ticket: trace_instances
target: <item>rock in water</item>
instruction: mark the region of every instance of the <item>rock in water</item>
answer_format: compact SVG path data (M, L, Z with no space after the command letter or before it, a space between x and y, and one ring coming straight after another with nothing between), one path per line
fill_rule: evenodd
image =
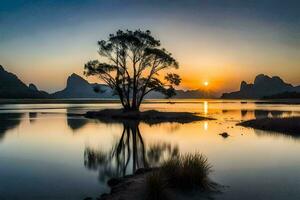
M218 135L220 135L224 138L226 138L230 136L228 133L224 132L220 134Z

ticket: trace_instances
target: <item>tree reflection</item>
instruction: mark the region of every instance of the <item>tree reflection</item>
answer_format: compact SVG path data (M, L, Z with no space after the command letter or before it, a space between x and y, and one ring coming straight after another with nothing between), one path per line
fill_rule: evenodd
M37 112L29 112L29 119L30 123L34 123L37 117Z
M158 143L149 145L147 149L141 134L139 127L139 123L131 121L132 122L123 122L123 130L120 139L113 146L110 151L104 152L106 151L97 150L87 147L84 153L84 163L85 167L91 170L99 170L99 181L105 181L110 178L115 177L122 177L129 174L133 174L137 169L142 168L154 167L158 166L165 160L171 157L179 155L179 150L177 146L173 147L171 144L165 143Z
M5 134L7 131L16 127L20 124L21 119L23 115L23 113L0 113L0 141L5 135Z

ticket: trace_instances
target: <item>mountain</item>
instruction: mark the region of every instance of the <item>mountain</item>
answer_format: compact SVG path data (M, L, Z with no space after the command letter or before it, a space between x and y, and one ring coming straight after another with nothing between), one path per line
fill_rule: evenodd
M59 91L52 94L50 95L54 98L115 98L117 97L113 95L113 92L107 85L94 83L95 84L91 84L80 76L74 73L68 77L65 89Z
M37 85L36 87L35 85L31 83L28 85L29 89L30 89L34 91L38 91Z
M117 95L114 95L112 90L107 85L103 84L98 84L96 83L92 84L80 76L74 73L68 77L66 85L66 88L61 91L56 92L52 94L51 95L52 98L118 98ZM176 90L177 95L173 97L174 99L195 98L210 98L214 96L215 97L216 95L198 90ZM149 99L164 99L165 97L164 95L158 92L152 92L148 94L147 93L146 98ZM95 90L97 90L100 92L95 92Z
M241 82L240 89L241 90L229 93L224 93L221 98L230 99L256 99L281 93L286 92L300 92L300 86L295 87L292 85L284 82L281 78L277 76L271 77L268 76L263 74L260 74L256 76L256 77L253 84L249 84L244 81Z
M66 85L65 89L59 91L52 94L39 90L37 86L31 83L28 86L19 79L15 74L5 71L3 67L0 64L0 98L55 98L59 99L78 98L118 98L118 96L114 94L111 88L104 84L90 83L86 80L80 76L74 73L67 78ZM217 96L209 91L209 93L199 89L197 90L176 90L177 95L172 98L176 99L209 98ZM150 92L145 98L152 99L163 99L166 97L164 95L158 92Z
M41 91L38 90L37 87L32 84L30 85L32 86L28 86L19 79L15 74L5 71L5 69L0 64L0 98L12 98L16 99L25 98L45 98L49 97L48 93Z
M191 99L208 98L216 98L218 95L215 93L211 91L207 91L199 89L195 89L197 90L176 90L176 96L172 97L175 99Z
M199 89L195 90L176 90L176 95L171 98L172 99L191 99L208 98L215 98L217 95L210 93L208 93ZM164 95L158 92L152 92L148 94L147 94L145 98L148 99L164 99L165 97Z
M282 93L276 94L268 96L265 96L261 99L300 99L300 92L284 92Z

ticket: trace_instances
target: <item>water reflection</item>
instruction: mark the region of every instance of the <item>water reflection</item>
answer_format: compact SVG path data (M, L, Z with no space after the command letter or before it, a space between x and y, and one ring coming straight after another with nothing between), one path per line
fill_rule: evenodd
M37 117L37 112L29 112L29 119L30 123L34 123Z
M253 129L255 134L258 136L266 136L276 138L282 137L297 141L299 141L300 137L300 135L287 133L286 132L282 132L268 131L261 130L257 129Z
M256 119L267 118L269 115L269 111L263 110L255 110L254 113Z
M69 116L67 114L66 120L67 118L67 123L68 127L74 131L76 131L80 129L86 125L87 123L88 125L89 120L83 117Z
M86 118L77 114L76 113L77 110L73 108L67 108L66 110L66 114L67 124L69 128L73 131L76 131L82 128L86 125L88 124L89 120Z
M123 131L118 141L112 146L111 150L108 151L104 151L93 149L87 146L84 152L84 164L87 169L99 171L99 180L103 182L110 178L115 177L122 177L128 174L132 174L139 168L155 167L160 165L162 161L171 157L179 155L179 150L178 146L173 146L166 142L150 144L149 146L146 146L139 128L139 122L133 121L128 122L123 122Z
M206 121L203 123L203 127L206 132L208 129L208 122Z
M217 120L198 122L188 124L168 123L152 126L143 123L130 125L117 123L113 124L102 123L97 120L85 119L77 115L93 109L108 108L114 108L114 105L107 104L99 105L86 105L81 108L74 109L75 105L9 105L0 109L1 112L20 112L25 113L0 114L0 138L6 136L0 143L0 199L68 199L81 200L87 196L95 196L108 191L107 184L96 179L107 180L110 176L129 174L139 167L159 165L165 158L182 153L188 153L201 152L208 156L210 162L214 167L213 180L222 184L230 186L219 198L223 200L234 199L257 199L258 195L262 199L300 199L299 189L300 177L299 170L300 166L299 157L300 149L299 140L279 133L260 131L234 126L242 120L255 119L254 110L258 109L268 111L267 117L300 116L300 105L256 105L250 102L246 104L221 102L208 101L208 116ZM142 109L158 109L164 111L180 111L195 112L203 114L203 100L201 103L151 104L144 104ZM224 141L218 134L226 131L232 136ZM66 107L74 107L67 110L70 115L66 114ZM261 112L265 117L267 112ZM257 177L262 177L258 183ZM83 152L85 153L83 164ZM170 144L179 144L174 146Z
M1 141L4 137L6 132L11 129L16 128L20 123L21 119L23 115L23 113L0 113L0 139Z
M242 108L241 112L241 116L242 118L246 117L248 111L247 110L243 110Z
M299 113L290 111L271 110L263 110L259 109L255 110L247 110L241 109L240 112L241 118L246 120L256 118L254 119L259 119L273 117L286 117L295 115L299 115ZM229 112L227 110L225 113L224 109L222 112L224 114ZM238 112L237 110L236 112Z

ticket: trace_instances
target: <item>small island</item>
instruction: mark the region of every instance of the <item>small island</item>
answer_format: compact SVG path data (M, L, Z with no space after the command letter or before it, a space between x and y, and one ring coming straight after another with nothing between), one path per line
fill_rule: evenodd
M286 134L294 136L300 136L300 117L286 117L282 118L269 118L255 119L247 121L242 122L236 125L253 128L257 129L269 131L280 132L284 134Z
M131 130L134 136L138 135L142 144L143 142L138 127L139 121L150 125L167 122L186 123L203 120L209 120L213 118L200 117L197 113L185 112L162 112L155 110L150 110L142 111L140 107L147 94L154 92L163 94L167 98L177 95L175 87L181 83L181 79L179 75L170 72L171 69L177 69L179 64L166 49L160 47L160 41L156 39L152 36L150 31L143 31L139 30L133 31L123 31L119 30L114 34L110 34L108 40L102 40L98 42L99 49L98 53L105 62L94 60L87 62L84 67L84 74L88 76L96 76L102 80L118 97L122 106L122 109L106 109L98 111L88 111L84 117L97 119L106 123L122 123L124 126L124 132ZM100 199L147 199L151 200L176 199L187 199L185 194L181 195L182 191L196 191L201 193L196 196L207 196L208 192L215 191L217 185L210 180L208 176L211 167L207 162L207 158L200 154L193 155L183 155L177 156L173 155L172 158L166 161L160 166L153 168L139 169L131 175L119 178L115 177L109 180L108 184L111 188L110 194L103 194ZM164 73L164 79L159 78L162 71L168 71L168 73ZM98 154L90 153L88 157L93 158ZM99 92L99 88L94 88L94 92Z
M207 120L213 120L213 118L199 116L197 113L185 112L162 112L154 110L140 111L126 111L123 109L103 109L105 110L95 111L90 111L85 114L85 117L97 119L103 122L112 122L121 123L125 121L136 121L143 122L147 124L155 124L167 122L173 123L171 122L182 123L188 123L196 121Z
M99 111L91 111L86 113L85 117L90 118L96 118L105 122L122 122L128 120L133 120L150 124L166 122L172 122L185 123L207 119L207 120L212 118L199 117L196 113L180 112L161 112L154 110L140 111L140 107L146 96L150 93L155 92L163 94L167 99L176 95L175 87L181 84L181 79L179 75L174 73L169 73L171 69L179 69L179 64L166 49L162 48L160 41L153 37L149 30L145 31L138 30L132 31L129 30L125 31L119 30L114 34L110 34L107 40L102 40L98 42L99 49L98 53L105 62L94 60L87 62L84 67L84 74L87 76L95 76L101 79L118 97L123 109L106 109ZM168 70L168 73L164 73L164 81L159 78L161 72ZM96 87L94 92L99 92Z
M101 195L99 199L104 200L124 199L137 200L143 199L148 200L185 200L194 197L206 199L211 199L214 194L220 193L221 185L218 184L212 181L209 176L211 171L211 166L204 155L200 154L188 154L184 155L175 156L164 162L160 167L152 168L138 169L134 174L119 178L113 178L107 181L111 190L109 194L106 193Z

